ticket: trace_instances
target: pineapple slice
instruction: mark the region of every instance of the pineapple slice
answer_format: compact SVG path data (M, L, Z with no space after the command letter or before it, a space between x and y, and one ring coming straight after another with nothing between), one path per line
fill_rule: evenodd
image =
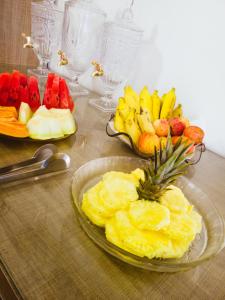
M106 219L112 216L105 208L102 200L99 196L99 193L104 183L100 182L86 192L83 197L82 205L82 209L84 212L93 223L99 226L104 226Z
M130 219L134 226L135 226L139 229L148 230L154 230L156 231L170 224L170 212L168 208L156 202L152 202L143 200L140 200L130 203L129 214Z
M117 210L128 208L130 201L138 200L138 195L136 189L136 180L133 175L119 172L108 172L103 176L103 180L87 191L84 195L82 204L82 208L85 213L93 223L99 226L104 226L106 219L110 218L114 215Z
M182 240L172 240L172 246L173 250L170 252L165 255L167 256L162 256L162 258L179 258L183 257L183 256L188 250L192 241L190 240L184 239L180 239Z
M103 177L103 185L99 193L99 195L102 200L104 207L110 214L114 214L117 211L121 209L125 209L129 207L130 201L134 201L138 199L138 196L134 180L130 174L123 173L119 172L107 172Z
M116 227L115 231L117 232L120 240L122 244L122 248L136 255L141 257L146 256L149 258L160 257L168 252L172 251L172 244L170 240L167 236L160 232L148 231L141 230L134 226L131 222L127 211L120 211L115 214L114 219L115 220L112 224Z
M86 193L83 197L82 205L82 209L86 215L91 221L93 223L98 226L103 227L104 227L106 222L106 218L105 218L95 211L91 205L88 197Z
M193 212L189 213L187 213L181 214L171 213L170 218L170 224L162 229L162 233L163 232L168 235L171 239L176 239L178 240L187 239L192 241L197 233L200 232L201 226L199 223L196 213L193 216Z
M105 234L108 241L109 241L115 245L125 250L126 250L119 236L116 226L115 218L112 218L108 220L105 225Z
M159 199L159 202L163 205L169 208L170 211L175 213L188 212L190 209L191 211L191 206L181 190L177 187L173 185L169 185L171 186L168 186L169 191L168 189Z

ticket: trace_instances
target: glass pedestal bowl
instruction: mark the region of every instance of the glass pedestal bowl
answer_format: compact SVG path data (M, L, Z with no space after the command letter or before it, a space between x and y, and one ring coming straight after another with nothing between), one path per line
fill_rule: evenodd
M213 257L222 250L225 245L225 230L223 218L219 214L213 204L205 193L200 189L189 179L182 177L178 180L177 184L182 190L186 196L203 218L203 227L201 233L197 235L187 253L180 259L151 259L139 257L127 252L107 241L104 230L91 223L81 209L82 200L84 192L97 183L101 178L103 174L109 171L117 171L130 172L136 168L145 166L146 161L138 158L124 157L114 156L116 157L107 157L93 160L85 164L74 173L72 184L72 193L76 211L79 221L83 229L90 238L101 248L115 257L131 265L152 271L163 272L175 272L188 270Z

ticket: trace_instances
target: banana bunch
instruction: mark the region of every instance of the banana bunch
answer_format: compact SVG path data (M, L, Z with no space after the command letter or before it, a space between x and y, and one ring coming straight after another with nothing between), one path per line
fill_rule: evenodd
M124 96L119 98L117 107L114 119L114 125L115 129L119 132L124 132L130 135L135 145L137 145L140 136L142 132L147 132L155 135L155 130L153 124L154 121L158 119L167 119L175 117L182 117L183 113L181 104L178 104L175 109L176 98L175 89L173 88L167 93L161 97L158 95L158 91L156 91L151 95L146 85L141 91L139 95L133 90L131 86L126 86L124 89Z

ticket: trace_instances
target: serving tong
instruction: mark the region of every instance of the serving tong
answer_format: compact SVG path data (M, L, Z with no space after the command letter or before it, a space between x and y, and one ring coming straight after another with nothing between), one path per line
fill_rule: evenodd
M57 147L53 144L46 144L37 149L32 158L7 166L0 168L0 183L6 183L21 180L32 177L34 177L51 173L57 173L61 171L67 170L70 166L70 156L64 153L59 153Z

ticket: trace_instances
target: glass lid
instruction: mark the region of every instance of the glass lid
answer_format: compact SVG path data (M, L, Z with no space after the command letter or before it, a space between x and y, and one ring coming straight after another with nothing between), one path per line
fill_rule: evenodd
M130 7L128 7L121 12L118 12L116 16L114 21L107 23L110 24L112 27L115 26L129 30L138 32L142 33L143 31L134 21L134 17L133 10L134 0L132 0L131 3Z
M64 4L67 6L70 6L79 8L85 10L86 10L93 13L101 15L106 16L106 13L101 9L100 8L93 0L70 0Z

